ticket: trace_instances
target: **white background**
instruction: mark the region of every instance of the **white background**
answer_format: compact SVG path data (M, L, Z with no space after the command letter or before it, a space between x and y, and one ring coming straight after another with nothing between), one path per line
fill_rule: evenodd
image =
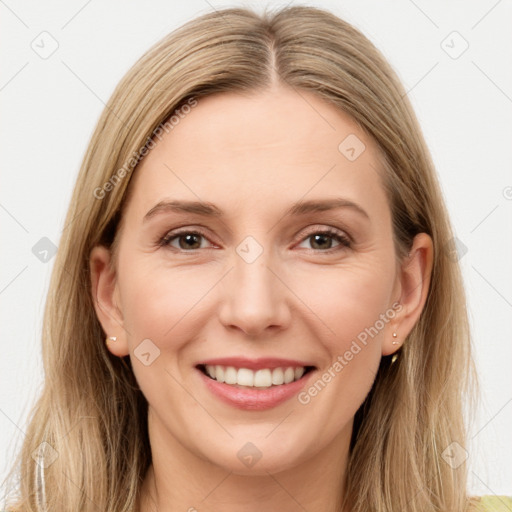
M43 264L31 250L43 236L58 245L71 193L84 152L98 117L118 81L141 54L170 31L196 16L224 6L253 5L260 12L265 5L285 5L277 2L254 3L196 0L177 6L168 1L28 1L0 0L1 40L0 86L2 159L0 197L1 245L0 257L0 380L0 478L4 477L25 433L26 417L41 388L43 380L40 341L42 315L53 259ZM326 8L355 25L384 53L402 80L418 116L435 163L456 234L467 249L461 260L468 296L474 340L475 356L482 384L483 401L468 449L470 466L469 490L476 494L512 494L512 348L511 344L512 282L511 260L512 250L512 4L510 0L460 1L352 1L312 2L308 4ZM30 45L52 47L47 31L59 46L51 56L43 60ZM464 39L470 47L457 58L451 58L464 47Z

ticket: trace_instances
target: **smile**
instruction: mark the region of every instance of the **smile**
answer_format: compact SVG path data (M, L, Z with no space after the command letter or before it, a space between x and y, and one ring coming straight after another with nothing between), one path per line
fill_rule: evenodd
M272 368L264 367L262 363L254 364L257 368L252 369L228 365L214 364L199 364L195 367L197 374L211 397L235 408L250 411L264 411L275 407L293 398L305 387L317 370L315 366L274 366L278 363L275 361L270 364Z
M248 368L237 368L233 366L213 365L199 365L198 368L212 379L218 382L238 387L255 388L266 389L272 387L279 386L297 381L306 373L315 368L311 366L306 366L266 368L259 369L254 371Z

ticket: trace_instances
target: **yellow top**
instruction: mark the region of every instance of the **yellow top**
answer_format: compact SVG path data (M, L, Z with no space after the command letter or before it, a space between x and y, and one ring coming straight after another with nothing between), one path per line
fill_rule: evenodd
M512 512L512 496L485 495L480 498L478 502L477 508L474 510L480 510L483 512Z
M472 497L473 500L477 500L475 504L476 508L472 508L471 512L475 511L482 512L512 512L512 496L485 495L480 497ZM6 512L13 512L8 510ZM4 511L0 510L0 512L4 512Z
M476 504L476 509L473 508L472 511L477 510L483 512L512 512L512 496L507 496L485 495L487 496L475 497L471 498L478 500Z

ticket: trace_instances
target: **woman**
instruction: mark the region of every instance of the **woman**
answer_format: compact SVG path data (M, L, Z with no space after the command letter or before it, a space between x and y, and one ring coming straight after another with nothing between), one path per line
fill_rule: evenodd
M464 511L511 506L507 497L470 498L466 493L465 434L462 412L464 394L472 396L473 370L466 308L459 266L451 254L453 235L435 172L414 113L394 72L368 40L353 27L328 12L308 7L292 7L260 16L246 9L226 9L196 18L160 41L135 64L115 90L96 128L78 178L56 260L45 315L43 350L46 384L31 419L20 459L20 494L11 510L114 511L243 510L376 511Z

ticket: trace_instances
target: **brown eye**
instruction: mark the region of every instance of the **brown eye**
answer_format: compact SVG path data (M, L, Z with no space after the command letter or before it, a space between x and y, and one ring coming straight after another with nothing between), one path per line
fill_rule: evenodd
M177 233L175 232L167 234L161 241L161 245L165 246L169 246L174 248L178 250L185 250L183 251L201 249L201 239L205 239L204 235L199 232L195 231L183 231ZM178 246L172 244L176 239L178 242Z
M350 240L340 232L331 230L319 230L307 235L304 241L310 240L310 245L313 251L327 252L332 250L334 251L342 248L346 248L350 247ZM339 244L333 247L333 238Z
M315 249L330 249L332 245L333 239L333 238L327 235L323 234L315 234L317 235L312 235L309 237L312 241L312 247Z

